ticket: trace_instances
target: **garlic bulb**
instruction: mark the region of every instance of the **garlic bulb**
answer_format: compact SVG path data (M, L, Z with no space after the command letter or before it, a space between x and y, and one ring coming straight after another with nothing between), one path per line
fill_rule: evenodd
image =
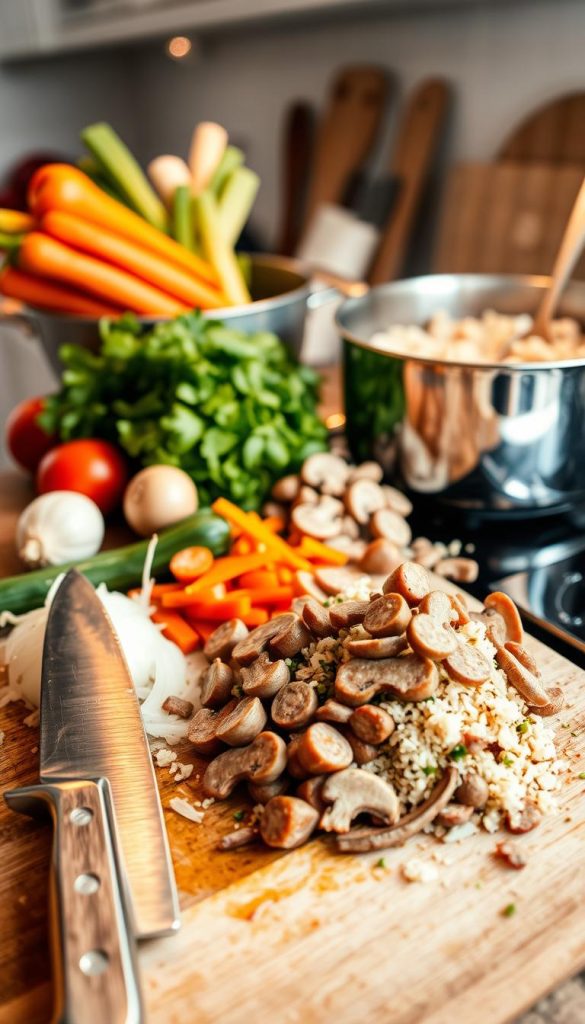
M99 551L104 535L104 519L98 507L89 497L73 491L54 491L37 497L22 512L17 525L16 540L19 556L28 567L33 568L67 563L91 557Z

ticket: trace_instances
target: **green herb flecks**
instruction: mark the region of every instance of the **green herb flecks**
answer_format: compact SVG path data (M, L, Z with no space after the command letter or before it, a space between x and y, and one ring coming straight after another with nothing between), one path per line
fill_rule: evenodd
M517 909L515 903L510 903L504 907L502 911L502 916L509 918L515 915Z
M240 822L244 819L246 811L242 809L239 810L233 813L233 818L235 821Z
M467 756L468 752L466 746L463 744L458 744L451 750L449 754L449 758L457 762Z
M432 776L436 774L438 769L436 765L425 765L422 769L423 773L427 776Z

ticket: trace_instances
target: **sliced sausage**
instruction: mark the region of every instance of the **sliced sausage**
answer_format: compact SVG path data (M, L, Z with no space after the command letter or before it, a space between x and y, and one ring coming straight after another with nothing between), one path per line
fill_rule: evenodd
M508 682L524 699L528 704L534 707L545 707L550 701L548 694L537 677L530 672L510 651L503 647L499 647L496 651L496 660L499 667L505 674Z
M355 658L363 658L377 660L387 658L395 657L407 648L408 642L404 636L379 638L355 639L348 640L346 644L347 649Z
M406 630L411 618L411 611L404 597L397 593L389 592L369 604L363 620L363 626L374 638L378 638L401 635Z
M429 615L439 622L448 624L456 618L456 614L449 595L442 591L432 591L421 600L418 607L419 613Z
M387 576L403 560L396 545L383 538L382 536L368 544L363 552L359 560L359 568L369 575L378 575Z
M355 734L349 726L339 725L337 727L349 744L352 750L353 760L357 766L361 766L372 762L378 757L379 753L378 747L363 740Z
M318 699L315 689L304 681L297 680L289 683L278 692L271 705L271 716L274 723L280 728L293 730L303 727L311 721L318 707Z
M265 651L248 667L243 667L241 671L242 681L242 690L247 696L258 697L265 699L272 698L281 688L287 684L290 678L290 672L284 660L271 661L268 655Z
M300 617L287 613L272 620L278 624L279 618L287 621L282 623L281 627L269 642L270 651L281 658L293 658L312 642L312 636Z
M235 646L232 652L232 656L241 666L248 666L260 656L266 649L273 637L298 618L294 613L286 613L276 617L252 630L249 635Z
M480 686L490 677L492 668L491 664L483 653L473 646L460 642L456 648L444 661L444 665L450 677L463 685Z
M278 779L269 783L248 783L247 787L251 799L256 803L265 804L271 799L276 796L283 795L287 790L289 786L289 781L285 774Z
M454 793L454 799L459 803L475 809L483 809L487 803L489 795L489 790L488 783L478 773L470 771L466 773Z
M293 849L305 843L316 827L319 819L319 812L303 800L296 797L283 795L275 797L267 803L264 809L260 823L260 834L263 840L268 846L281 849Z
M240 781L244 780L256 782L271 782L276 780L286 768L286 746L284 740L273 732L266 731L259 734L250 745L242 748L234 748L223 752L208 765L203 778L203 789L207 796L219 799L227 798Z
M329 697L315 712L315 718L319 721L324 721L332 723L343 724L347 723L354 711L349 707Z
M329 612L330 621L335 630L348 629L353 626L362 623L369 608L369 601L348 600L330 607Z
M504 620L506 631L506 640L522 643L523 637L523 628L521 618L518 610L512 599L506 594L502 592L493 592L486 597L484 601L485 608L496 611Z
M408 547L412 538L412 532L410 527L404 518L399 514L391 509L386 507L375 511L371 517L369 527L374 537L383 538L400 548Z
M328 776L326 775L317 775L304 780L296 789L296 795L300 798L304 800L313 807L322 815L327 805L322 797L322 791L323 785Z
M218 708L222 706L230 699L235 680L233 670L217 657L210 665L203 677L201 695L201 702L204 707Z
M448 829L462 825L468 822L474 814L474 808L468 805L461 803L451 803L446 806L437 816L435 820L440 825Z
M300 735L296 753L301 766L310 774L318 774L335 772L347 767L351 764L353 758L352 747L336 728L326 723L318 722L310 726L305 732Z
M267 720L267 715L259 698L248 696L242 699L230 713L221 721L216 730L216 737L232 747L243 746L251 742L265 727Z
M395 729L394 720L388 712L378 706L366 704L359 707L353 712L349 720L349 724L352 730L360 739L369 744L378 745L385 742Z
M422 657L427 657L440 662L455 652L459 643L456 635L449 625L428 614L420 613L411 618L406 633L411 648Z
M320 602L310 597L306 597L304 605L301 614L302 619L306 626L315 637L324 638L334 635L335 631L330 619L328 611Z
M548 717L556 714L564 707L565 699L561 687L551 687L545 691L550 702L543 706L537 707L529 705L529 713L538 715L542 717Z
M470 616L466 605L464 596L460 593L448 595L456 618L452 620L456 626L462 626L466 624L470 621Z
M430 579L426 570L415 562L404 562L393 571L385 582L383 588L384 593L399 593L411 607L417 606L430 590Z
M162 704L162 710L166 711L169 714L174 714L183 719L189 719L193 713L194 706L192 702L176 696L168 696Z
M216 735L216 729L238 704L237 698L232 698L219 712L208 708L202 708L197 711L189 724L187 738L192 744L196 752L204 756L214 756L221 748L221 744Z
M526 648L517 642L511 641L506 641L503 646L508 651L531 673L537 678L541 679L541 672L535 660Z
M478 579L479 571L479 565L474 559L462 557L451 557L449 558L441 558L434 566L434 572L438 575L458 582L469 583L473 582Z
M290 776L295 779L305 779L308 774L300 762L298 755L298 748L302 734L293 735L288 744L286 749L287 759L287 769Z
M404 700L423 700L433 695L438 685L438 672L435 664L431 660L422 658L415 654L409 654L404 656L375 661L357 658L345 663L338 668L335 683L335 696L340 701L354 707L370 703L378 693L389 693L396 698Z
M213 631L206 642L203 650L208 660L212 661L218 658L227 663L231 657L234 647L248 636L248 628L240 619L234 618L223 623Z

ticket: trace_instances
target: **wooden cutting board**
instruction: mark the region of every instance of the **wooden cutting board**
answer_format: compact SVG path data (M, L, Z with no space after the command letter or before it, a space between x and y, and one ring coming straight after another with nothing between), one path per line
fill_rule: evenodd
M521 841L530 861L521 873L502 867L492 856L497 837L482 834L459 844L443 844L426 837L384 855L385 867L376 866L380 855L346 857L334 854L329 843L320 840L288 855L255 849L220 854L214 850L218 837L234 827L233 815L246 804L241 797L210 807L201 825L192 824L168 809L170 797L180 791L195 799L197 787L171 783L166 769L157 772L181 898L182 928L177 936L141 945L140 960L149 1021L158 1024L251 1024L291 1024L301 1020L310 1024L357 1024L366 1019L392 1024L502 1024L513 1019L548 989L585 965L582 902L585 880L585 783L577 778L585 763L585 673L533 639L529 645L538 658L548 682L562 685L569 701L566 710L555 720L561 748L567 750L568 770L559 813ZM51 1000L46 930L46 890L51 831L44 825L13 814L0 804L2 930L0 938L0 1024L42 1024L49 1019ZM0 728L7 734L0 753L1 789L33 782L38 774L37 731L22 723L26 713L16 704L0 710ZM14 475L0 474L0 572L7 572L10 540L26 490ZM437 865L440 878L427 884L403 882L399 867L414 857ZM501 911L513 902L517 913L506 918Z
M583 179L584 170L582 166L536 162L503 161L496 163L462 163L454 166L448 177L442 207L433 270L442 273L486 272L490 273L549 274L569 215ZM573 277L581 279L585 278L585 254L576 267Z
M585 165L585 92L576 92L556 99L527 116L505 141L498 154L498 160L539 161Z

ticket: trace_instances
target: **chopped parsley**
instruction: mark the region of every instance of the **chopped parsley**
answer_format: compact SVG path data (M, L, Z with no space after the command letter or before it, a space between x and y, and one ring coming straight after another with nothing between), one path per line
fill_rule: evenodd
M449 753L449 758L457 762L467 756L468 752L467 747L463 744L457 744Z
M530 723L530 719L525 719L516 726L517 731L521 734L527 733Z
M291 657L285 659L285 663L289 669L291 675L293 675L303 660L301 657Z
M427 776L431 776L437 773L437 765L425 765L422 769L423 773Z
M387 865L386 861L384 857L382 857L375 863L374 867L382 869L386 869Z
M507 767L511 767L514 763L514 759L507 754L504 754L501 758L501 763Z
M503 908L502 912L502 916L507 917L507 918L511 917L515 914L517 909L515 903L510 903Z
M244 819L246 811L242 809L239 810L233 813L233 818L235 821L240 822Z
M579 779L585 779L585 772L580 772L578 776Z

